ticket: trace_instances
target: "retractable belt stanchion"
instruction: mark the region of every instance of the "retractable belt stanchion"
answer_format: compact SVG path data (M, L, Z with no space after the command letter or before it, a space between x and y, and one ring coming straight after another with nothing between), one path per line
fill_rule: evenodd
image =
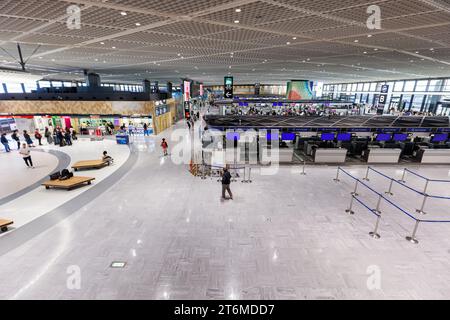
M416 235L419 224L419 222L421 221L417 220L416 221L413 232L411 236L407 236L406 239L408 241L414 244L418 244L419 242L416 237Z
M204 180L206 179L206 166L204 163L202 166L202 174L201 179Z
M405 181L407 169L405 168L404 168L401 180L398 181L401 181L399 182L406 183L406 179Z
M351 193L352 195L357 196L359 195L357 192L359 181L359 179L356 179L354 191Z
M251 176L251 172L252 168L250 166L249 168L248 183L252 183Z
M387 194L388 194L392 196L394 195L392 192L392 190L394 179L391 179L390 186L389 185L389 190L384 193Z
M381 218L381 214L380 214L376 216L378 217L377 218L375 226L374 231L369 233L370 236L375 239L379 239L381 237L379 233L378 232L379 225Z
M244 166L244 170L243 181L242 179L241 183L246 183L247 182L246 177L247 166Z
M302 175L306 175L305 168L306 164L306 160L303 160L303 164L302 171L300 174Z
M428 200L428 195L426 194L424 194L424 196L421 207L420 209L416 209L416 212L424 215L427 213L424 210L424 209L426 202L427 198Z
M382 197L382 195L379 195L379 197L376 208L373 211L378 214L381 214L380 208Z
M341 181L339 179L339 175L340 167L338 167L337 170L336 178L334 179L332 180L336 182L337 182Z
M370 167L369 165L366 172L366 176L362 179L364 180L367 181L371 181L369 179L369 175Z
M349 215L354 215L355 212L353 210L353 204L355 196L352 193L351 195L351 199L350 203L349 208L345 210L345 212L351 214Z

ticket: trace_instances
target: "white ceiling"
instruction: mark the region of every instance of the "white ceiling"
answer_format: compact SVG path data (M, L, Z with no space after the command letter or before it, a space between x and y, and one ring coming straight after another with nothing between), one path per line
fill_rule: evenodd
M235 76L235 83L283 83L291 79L306 79L330 82L342 82L450 76L450 0L163 0L0 0L0 47L7 51L0 50L0 67L18 67L16 43L20 41L29 69L41 70L47 78L81 79L83 69L98 72L104 81L123 81L138 82L145 78L153 80L179 82L180 78L187 77L210 84L223 83L223 77L229 73ZM66 8L74 3L81 8L81 29L69 30L66 25ZM374 4L381 8L381 30L369 30L366 25L368 6Z

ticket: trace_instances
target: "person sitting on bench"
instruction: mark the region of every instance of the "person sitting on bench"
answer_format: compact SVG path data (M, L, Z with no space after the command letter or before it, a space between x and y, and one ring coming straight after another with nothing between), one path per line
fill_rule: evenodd
M109 165L113 164L114 160L112 157L107 154L107 151L104 151L103 154L102 160L108 163L108 165Z

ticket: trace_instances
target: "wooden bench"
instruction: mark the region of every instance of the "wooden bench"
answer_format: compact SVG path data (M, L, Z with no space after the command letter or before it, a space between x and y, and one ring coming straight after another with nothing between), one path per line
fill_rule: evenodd
M8 226L14 223L13 222L13 221L5 219L0 219L0 228L2 232L6 232L8 230Z
M72 167L75 171L82 170L95 169L99 169L104 167L108 165L108 162L103 160L88 160L84 161L80 161L75 163Z
M47 181L42 184L46 189L55 188L70 190L77 187L84 185L90 185L91 181L95 180L95 178L89 177L83 177L75 176L71 178L66 180L51 180Z

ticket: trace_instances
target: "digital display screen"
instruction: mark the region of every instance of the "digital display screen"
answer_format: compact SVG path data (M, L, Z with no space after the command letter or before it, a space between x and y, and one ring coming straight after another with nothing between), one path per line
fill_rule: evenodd
M391 134L387 134L383 133L384 134L378 134L376 138L377 141L390 141L391 139Z
M296 136L296 134L294 133L282 133L282 140L285 141L294 141Z
M448 138L448 134L435 134L432 140L432 142L445 142Z
M394 140L397 141L406 141L408 137L408 135L406 134L394 134Z
M350 141L351 139L351 133L339 133L337 137L337 140L340 141Z
M235 132L227 132L226 135L226 139L229 140L239 140L240 138L240 134Z
M266 135L266 139L269 140L279 140L279 135L270 133L269 131Z
M335 134L333 133L322 133L321 136L321 140L324 141L333 141L335 138Z

